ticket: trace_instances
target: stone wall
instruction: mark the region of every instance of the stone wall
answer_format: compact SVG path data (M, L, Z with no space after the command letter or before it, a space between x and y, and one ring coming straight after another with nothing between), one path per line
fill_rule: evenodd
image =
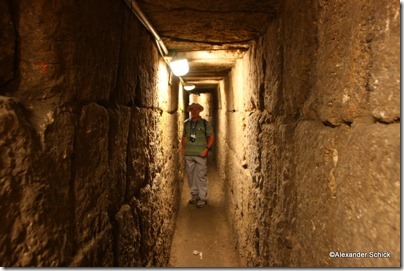
M182 176L182 168L178 166L179 131L178 125L183 119L182 108L178 107L178 83L174 78L172 87L168 85L168 75L165 63L159 56L154 41L123 1L39 1L1 1L0 6L0 30L2 38L0 44L0 211L3 223L0 229L0 265L6 266L165 266L168 261Z
M288 0L283 3L279 17L272 22L265 35L258 40L232 71L217 99L220 103L217 118L217 161L220 172L227 184L227 196L241 262L245 266L400 266L400 26L399 3L388 1L310 1ZM331 258L329 252L359 252L368 253L366 258ZM390 258L371 258L371 252L390 252Z

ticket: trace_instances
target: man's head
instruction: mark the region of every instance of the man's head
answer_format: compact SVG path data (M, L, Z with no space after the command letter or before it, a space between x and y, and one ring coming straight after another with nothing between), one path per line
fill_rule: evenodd
M191 116L194 117L198 117L201 111L202 112L204 110L203 106L198 103L194 103L190 104L187 108L187 111L191 112Z

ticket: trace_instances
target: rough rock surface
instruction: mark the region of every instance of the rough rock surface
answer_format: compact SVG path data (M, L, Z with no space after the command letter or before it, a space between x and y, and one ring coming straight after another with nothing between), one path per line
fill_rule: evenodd
M264 33L270 20L276 16L278 11L279 0L254 1L248 0L226 1L208 0L190 1L172 0L170 1L158 0L151 1L143 0L136 1L151 23L157 30L162 39L169 49L174 52L179 51L208 50L225 50L239 48L244 50L248 49L248 44L244 41L251 41Z
M217 158L222 175L227 181L227 196L237 238L240 261L243 266L400 266L400 162L399 7L398 3L359 1L297 1L289 0L282 3L279 17L271 23L265 35L257 41L232 70L225 88L221 88L217 97L219 113L215 117L218 131ZM390 252L390 258L331 258L328 253L333 252Z
M179 156L171 151L178 146L178 122L182 115L178 110L178 95L174 94L166 79L161 83L160 75L166 68L161 62L152 38L123 2L109 1L99 3L64 1L17 1L3 1L0 5L2 16L0 20L2 38L0 44L0 128L0 198L2 203L0 209L3 225L0 230L0 262L3 266L167 266L177 207L178 190L181 186L182 172L177 162ZM173 90L179 83L173 80Z

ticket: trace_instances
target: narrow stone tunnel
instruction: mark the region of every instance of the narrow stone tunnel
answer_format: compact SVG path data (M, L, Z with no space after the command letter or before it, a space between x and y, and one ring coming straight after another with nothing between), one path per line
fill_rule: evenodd
M302 0L234 1L136 1L163 40L158 41L141 19L135 15L131 1L44 1L8 1L0 2L0 159L0 265L7 267L54 267L58 266L81 267L169 267L171 246L186 179L183 158L179 152L183 121L188 118L187 105L195 100L206 107L202 115L212 123L216 141L210 157L215 171L214 177L222 181L225 209L222 215L229 223L240 267L400 267L400 2L355 0L346 1ZM172 74L167 61L182 57L189 58L190 72L180 78ZM197 87L191 91L184 90L185 83L192 83ZM166 43L169 53L164 56L161 45Z

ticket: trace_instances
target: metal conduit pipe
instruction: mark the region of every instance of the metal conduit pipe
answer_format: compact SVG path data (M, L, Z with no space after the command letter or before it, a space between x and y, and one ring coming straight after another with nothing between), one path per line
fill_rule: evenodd
M168 55L168 51L162 40L151 24L148 20L143 13L140 8L134 0L124 0L124 1L128 6L131 10L145 27L145 28L151 32L155 39L159 51L162 56L168 67L170 67L169 63L168 62L165 57L163 56ZM178 76L179 79L183 86L185 83L182 78L182 77Z
M168 51L162 40L151 24L140 9L136 2L133 0L124 0L124 1L128 6L131 10L137 17L144 26L151 32L155 39L159 50L163 57L166 55L168 55Z

